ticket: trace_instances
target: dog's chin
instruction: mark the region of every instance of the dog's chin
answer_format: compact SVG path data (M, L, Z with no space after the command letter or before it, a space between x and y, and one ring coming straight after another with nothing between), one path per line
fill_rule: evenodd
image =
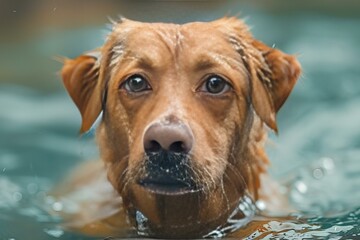
M126 201L126 205L128 209L130 220L139 232L147 236L152 236L164 238L177 238L200 237L222 225L236 206L237 201L232 198L227 199L231 202L234 202L234 205L229 206L227 201L224 201L223 190L220 188L210 192L204 191L199 187L183 185L178 183L167 184L150 182L150 181L133 182L126 193L123 197Z
M144 181L140 183L133 183L128 189L126 202L128 207L129 219L140 234L149 237L164 238L195 237L200 237L207 232L208 219L203 219L201 215L204 207L202 203L204 200L199 189L193 188L179 184L162 184ZM211 224L211 227L216 227L216 225Z

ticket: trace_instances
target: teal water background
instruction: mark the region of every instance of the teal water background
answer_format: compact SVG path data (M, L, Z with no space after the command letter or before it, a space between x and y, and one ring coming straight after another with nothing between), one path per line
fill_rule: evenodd
M242 1L223 4L212 2L206 11L200 8L201 2L191 7L192 2L180 5L178 11L164 3L158 8L146 5L138 11L133 10L133 5L126 6L132 11L117 10L123 15L143 20L185 22L191 20L210 20L220 16L241 13L257 38L288 53L297 54L303 68L303 74L288 101L278 115L279 136L270 134L268 150L272 164L270 171L273 177L287 186L289 199L299 211L298 217L307 216L307 225L276 221L266 226L267 232L252 235L269 239L277 237L287 239L360 239L360 60L360 16L353 8L360 10L359 5L349 5L349 16L344 6L334 7L305 7L295 10L287 5L274 7L263 4L246 4ZM82 161L96 158L98 153L91 136L77 136L81 118L67 95L55 73L61 66L51 59L56 55L75 56L84 51L95 48L103 43L106 32L106 8L98 10L98 16L85 24L88 18L82 15L75 25L61 25L61 21L50 18L50 23L34 20L25 26L40 25L33 34L26 34L15 28L16 24L8 26L10 35L0 41L1 58L0 79L0 239L82 239L86 237L63 231L57 224L60 220L48 215L41 204L46 192L65 176L68 171ZM44 13L62 15L66 19L65 7L56 1L47 9L43 9ZM9 14L23 14L21 8L4 4L2 8L8 7ZM92 10L81 4L83 12Z

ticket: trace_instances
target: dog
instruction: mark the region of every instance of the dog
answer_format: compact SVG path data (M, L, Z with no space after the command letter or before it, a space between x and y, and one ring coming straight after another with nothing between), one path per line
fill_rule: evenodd
M61 73L64 85L80 112L82 118L81 133L88 131L101 114L96 136L102 161L81 166L68 181L63 192L69 194L79 188L86 188L93 194L80 211L83 219L93 219L80 222L80 214L71 218L84 233L100 235L119 235L132 229L139 234L152 237L177 238L202 237L224 225L246 195L254 201L276 199L276 194L265 194L269 189L266 177L267 166L269 162L264 150L267 128L277 133L276 114L288 97L301 73L301 67L295 56L286 54L255 39L244 22L234 17L226 17L212 22L194 22L181 25L166 23L142 23L123 18L115 24L104 45L94 52L82 55L74 59L65 59ZM97 202L96 207L91 205L91 201Z

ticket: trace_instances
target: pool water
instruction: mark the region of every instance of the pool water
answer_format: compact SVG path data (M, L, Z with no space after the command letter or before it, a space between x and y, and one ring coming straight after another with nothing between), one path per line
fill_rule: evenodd
M271 175L281 183L291 203L298 213L294 214L289 218L279 218L267 216L256 216L250 225L256 223L262 225L262 229L256 229L243 237L249 239L261 238L268 239L360 239L360 69L359 65L360 47L360 19L340 19L324 16L290 17L260 15L252 17L249 21L254 27L253 31L255 36L269 44L276 43L276 46L287 52L298 53L304 72L290 98L278 115L279 137L271 134L267 147L272 164L270 170ZM0 89L0 239L29 239L29 233L32 239L92 239L94 238L66 231L60 227L61 219L48 214L46 209L50 208L59 212L64 206L55 203L45 194L62 179L68 171L81 162L96 158L98 153L91 134L79 137L77 133L81 117L63 89L55 93L46 93L30 88L7 84L2 84ZM93 28L91 34L100 33L102 28Z

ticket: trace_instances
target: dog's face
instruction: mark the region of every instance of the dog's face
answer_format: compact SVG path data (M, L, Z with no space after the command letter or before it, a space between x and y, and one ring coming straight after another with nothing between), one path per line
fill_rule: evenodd
M135 216L139 211L147 218L150 231L159 236L178 236L201 235L223 223L239 202L246 191L256 197L260 174L266 166L266 158L260 145L263 138L263 122L276 131L275 115L289 94L300 72L300 67L295 58L268 47L254 39L241 21L231 18L207 23L190 23L185 25L140 23L126 20L115 25L106 43L102 48L100 57L81 56L74 60L66 60L62 73L65 86L81 112L83 120L82 131L88 130L102 110L103 114L97 135L102 157L106 164L109 179L122 198L131 218L136 225Z

